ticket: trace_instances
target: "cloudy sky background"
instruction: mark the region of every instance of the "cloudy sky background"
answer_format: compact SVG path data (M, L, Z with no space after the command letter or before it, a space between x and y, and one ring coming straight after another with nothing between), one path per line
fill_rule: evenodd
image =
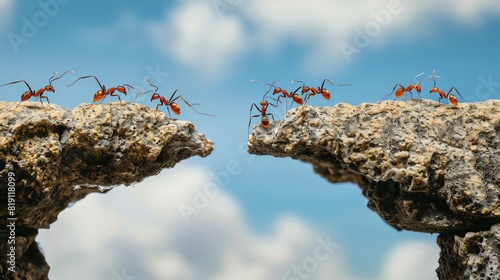
M368 208L359 188L351 184L330 184L315 174L310 166L293 160L251 156L246 153L248 110L253 101L257 103L267 88L248 80L275 81L284 88L293 89L290 80L299 79L317 87L325 77L337 83L351 83L351 87L331 87L332 99L324 103L319 98L311 99L310 105L331 106L339 102L355 103L384 101L395 83L410 84L417 73L438 70L440 87L446 90L455 85L469 102L500 97L500 87L486 84L487 80L500 81L500 34L500 2L493 0L402 1L364 0L357 1L241 0L226 1L198 0L170 1L105 1L47 0L19 3L12 0L0 0L0 51L1 57L0 84L25 78L35 89L45 85L52 72L76 71L53 83L57 92L47 94L52 102L70 109L91 100L96 88L95 81L81 81L69 89L65 86L81 75L96 75L108 87L127 83L146 89L145 77L158 85L162 94L168 97L177 87L189 101L204 103L199 109L217 115L214 119L200 115L184 105L180 118L191 121L215 143L215 151L207 158L191 158L133 187L116 189L105 195L93 194L62 213L50 231L42 231L39 240L51 267L51 279L117 279L122 272L142 279L288 279L299 276L286 273L295 265L309 264L308 279L435 279L438 253L434 235L395 231ZM193 200L208 184L218 184L223 190L186 223L178 209L183 205L193 205ZM329 238L338 245L313 267L315 252L321 238ZM1 100L18 101L25 88L21 84L0 88ZM132 94L122 100L154 106L146 97L135 100ZM423 82L423 98L438 99L428 93L429 82ZM283 107L272 111L278 119L284 114ZM228 165L239 171L226 177Z

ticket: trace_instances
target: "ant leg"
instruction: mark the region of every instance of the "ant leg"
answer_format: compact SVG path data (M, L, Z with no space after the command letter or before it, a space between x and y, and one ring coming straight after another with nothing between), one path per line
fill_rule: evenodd
M249 129L251 122L251 121L253 118L261 116L261 114L257 114L259 115L254 115L250 117L249 124L247 130L247 134L251 134L249 133Z
M265 115L270 115L272 117L273 123L275 121L274 117L272 113L268 113Z
M307 94L306 95L306 96L304 100L304 106L306 104L312 95L315 95L313 94L309 94L311 93Z
M280 100L281 95L280 97L279 95L277 99L276 99L272 97L267 97L269 98L276 102L275 104L269 103L269 105L274 106L272 107L276 108L278 107L278 103L282 103Z
M182 100L190 107L199 114L208 116L215 117L215 115L204 113L200 112L193 107L195 105L199 105L202 103L197 103L191 104L184 98L180 92L178 92L179 98L180 96ZM176 91L177 93L177 90ZM174 93L175 95L175 92Z
M113 120L113 116L111 102L109 103L110 117L110 122L114 121Z
M51 105L49 98L46 96L40 95L39 98L40 96L40 101L42 104L43 105L42 99L46 99L48 103L48 104L50 108L50 103Z
M170 106L167 106L168 118L169 119L173 118L171 117L171 113L169 107Z
M114 93L109 93L109 95L114 97L118 97L120 104L122 104L121 99L119 95ZM102 104L102 101L101 102Z
M10 111L15 111L17 108L21 103L22 102L24 101L20 101L13 110Z
M100 104L102 104L106 96L106 94L104 94L104 95L99 103Z
M155 119L157 117L158 107L162 104L157 104L155 112ZM168 118L168 117L167 116L167 118Z
M262 112L259 108L255 103L253 103L250 108L250 117L247 130L247 131L249 135L249 128L251 124L252 119L257 116L257 117L261 115L256 115L252 116L252 114L251 114L254 107L260 112L262 113Z

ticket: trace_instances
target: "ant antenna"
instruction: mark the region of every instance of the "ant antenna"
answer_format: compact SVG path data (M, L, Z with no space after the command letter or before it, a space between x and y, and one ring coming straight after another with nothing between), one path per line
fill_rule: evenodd
M77 82L78 80L92 77L95 78L95 79L99 85L101 89L103 89L105 92L105 89L99 81L97 77L93 75L88 75L90 76L84 76L80 77L72 83L67 86L67 87L71 86Z
M139 90L134 87L128 84L123 84L123 87L128 87L130 89ZM125 95L127 95L126 91L122 93Z
M22 82L24 82L28 88L30 92L34 93L33 92L33 91L29 85L25 80L18 80L20 81L16 81L8 83L1 85L0 86L1 87L8 85L15 84Z
M253 79L255 80L250 80L250 82L257 82L261 83L265 85L269 85L270 87L268 91L264 94L263 99L265 99L265 98L270 91L272 87L276 88L276 86L274 85L276 81L274 81L271 83L266 83L262 81L258 80Z
M145 92L144 92L138 88L135 88L135 91L136 89L139 93L135 96L136 100L138 96L149 93L150 92L154 90L149 90Z
M417 77L418 77L424 74L424 72L423 72L419 74L414 77L415 82L420 85L420 83L425 79L421 79L420 81L417 81Z
M74 73L74 71L70 70L63 73L63 74L58 77L54 78L57 73L58 72L53 72L53 76L50 78L49 79L49 85L52 86L51 82L52 84L52 82L57 80L61 78L66 74L72 72L70 73Z
M155 89L153 93L153 94L157 93L158 89L158 87L152 84L150 80L149 79L145 79L145 81L149 83L150 86L155 87Z
M351 86L351 84L336 84L330 80L328 79L324 79L323 83L322 84L321 88L323 88L326 81L327 81L331 84L337 86Z
M436 83L435 78L441 78L441 76L435 75L434 74L436 70L433 70L431 75L424 79L427 79L432 78L434 83L434 87L436 87Z

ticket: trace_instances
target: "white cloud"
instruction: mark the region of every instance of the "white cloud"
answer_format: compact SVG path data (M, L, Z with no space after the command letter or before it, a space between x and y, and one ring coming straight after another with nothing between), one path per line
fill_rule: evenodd
M10 24L14 4L13 0L0 0L0 33L2 33L7 30Z
M166 54L175 58L181 62L193 66L200 67L203 72L208 75L216 75L224 69L229 66L229 62L233 60L245 52L247 39L244 35L245 31L241 22L235 18L230 17L225 20L220 20L211 5L205 4L198 1L192 2L185 2L167 14L163 22L151 24L148 28L149 33L160 50Z
M495 0L476 1L466 0L456 0L454 1L445 1L445 3L440 3L442 9L448 9L454 17L461 21L465 23L469 23L476 24L486 17L486 15L498 15L500 12L500 3Z
M479 22L486 14L495 15L500 14L500 6L497 0L474 1L468 0L422 1L398 0L362 0L358 1L340 0L275 0L227 1L237 5L224 13L223 19L218 17L219 11L210 4L218 1L183 1L183 2L168 13L163 22L153 24L149 29L150 34L160 49L167 55L181 62L202 70L208 74L216 73L229 66L234 66L234 60L248 54L250 50L260 50L283 53L286 45L292 43L302 47L303 54L292 59L303 59L303 63L313 69L318 70L344 67L353 56L346 56L341 47L342 42L362 49L378 47L391 38L409 38L414 40L433 33L442 20L452 19L467 24ZM360 47L355 38L361 29L366 35L366 28L371 29L373 36L368 36L369 43ZM385 14L378 21L374 14Z
M115 274L125 273L140 279L158 279L181 280L197 279L216 280L242 279L255 280L283 279L296 280L300 278L298 273L304 273L312 279L330 279L361 280L349 268L344 258L344 246L323 246L336 240L330 237L297 218L289 216L277 219L270 234L260 235L251 231L245 221L237 202L230 196L222 192L216 197L211 199L209 205L187 225L179 212L178 207L181 203L193 205L193 199L197 193L195 189L202 190L210 180L208 172L202 168L192 167L176 167L146 180L132 188L120 187L105 194L93 194L63 212L48 231L41 230L38 240L51 267L50 279L112 279ZM418 271L417 276L423 271L433 272L428 265L429 256L426 244L412 244L397 247L386 262L381 280L408 279L408 273ZM302 272L294 272L294 265Z
M438 278L435 272L438 266L439 248L435 243L431 243L424 241L406 241L395 246L390 252L386 258L382 268L382 273L381 280L398 280L402 279L409 280L434 280Z

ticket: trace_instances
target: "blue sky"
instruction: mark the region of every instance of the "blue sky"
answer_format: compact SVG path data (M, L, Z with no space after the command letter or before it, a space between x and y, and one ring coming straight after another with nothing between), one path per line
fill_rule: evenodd
M500 97L500 86L485 81L500 81L500 4L495 0L399 1L258 0L110 1L45 0L19 3L12 0L0 0L0 49L2 65L0 84L25 78L35 89L45 85L52 72L76 71L53 83L57 93L48 93L51 102L70 109L91 100L97 88L93 80L82 81L71 87L65 87L81 75L95 75L108 87L126 83L146 89L144 79L148 78L158 85L162 94L168 97L177 87L189 101L202 103L198 110L218 115L214 118L200 115L184 105L180 118L192 121L198 130L215 142L215 150L210 157L189 159L158 175L162 180L150 180L130 188L115 190L104 196L92 195L63 213L50 231L42 232L39 240L51 266L51 279L61 279L75 273L100 279L110 279L114 270L124 268L139 279L194 279L202 272L209 279L231 279L232 271L246 271L256 279L278 278L294 263L299 263L310 255L318 236L331 235L341 246L325 263L311 273L311 279L378 279L383 280L398 279L413 269L428 272L429 279L436 279L433 272L437 259L436 235L395 231L366 207L367 201L357 186L350 184L332 185L313 173L312 166L294 160L251 156L246 153L248 113L251 103L258 103L267 88L250 80L274 81L284 88L295 89L290 80L299 79L317 87L326 77L337 83L350 83L351 87L330 87L332 98L328 102L312 97L310 105L331 106L340 102L355 104L385 100L396 83L411 84L416 73L425 72L428 76L434 68L441 77L438 85L446 90L454 85L469 102ZM213 230L213 235L197 236L207 241L226 234L245 236L240 245L226 249L260 260L258 270L246 261L237 264L223 262L227 259L215 248L174 245L193 242L180 237L196 228L203 232L213 219L233 224L235 228ZM220 194L187 225L183 221L177 206L191 201L197 188L201 188L226 170L227 163L236 163L241 172L231 177ZM164 271L151 263L132 266L126 252L145 247L140 235L163 236L179 234L179 241L163 244L163 252L153 255L150 248L141 253L173 265L178 270ZM66 232L89 231L89 227L107 229L108 234L74 236L82 241L58 245ZM144 227L144 216L137 218L134 213L142 213L165 220L170 218L172 227L156 227L153 220L146 226L153 231L146 233L134 228ZM0 88L1 100L18 101L25 88L21 84ZM189 254L190 250L206 253L207 259L221 258L220 265L208 269ZM160 206L163 201L143 202L137 197L149 197L147 192L156 191L175 207ZM85 250L77 244L103 244L107 252ZM122 99L154 107L147 97L135 100L132 94ZM280 226L304 233L296 240L280 230ZM429 94L430 80L423 84L422 97L437 100L437 96ZM264 247L261 251L253 251L243 245L254 242ZM116 238L116 228L126 228L128 237ZM96 215L84 226L79 223L81 216ZM106 227L110 222L106 218L122 221L113 228ZM97 254L110 256L98 262L90 261ZM266 249L263 244L275 244L280 250ZM286 257L278 258L275 251L287 251ZM280 108L272 112L280 118L284 112ZM228 210L238 212L229 218ZM397 271L396 267L405 267L407 271ZM68 252L69 247L82 253Z

